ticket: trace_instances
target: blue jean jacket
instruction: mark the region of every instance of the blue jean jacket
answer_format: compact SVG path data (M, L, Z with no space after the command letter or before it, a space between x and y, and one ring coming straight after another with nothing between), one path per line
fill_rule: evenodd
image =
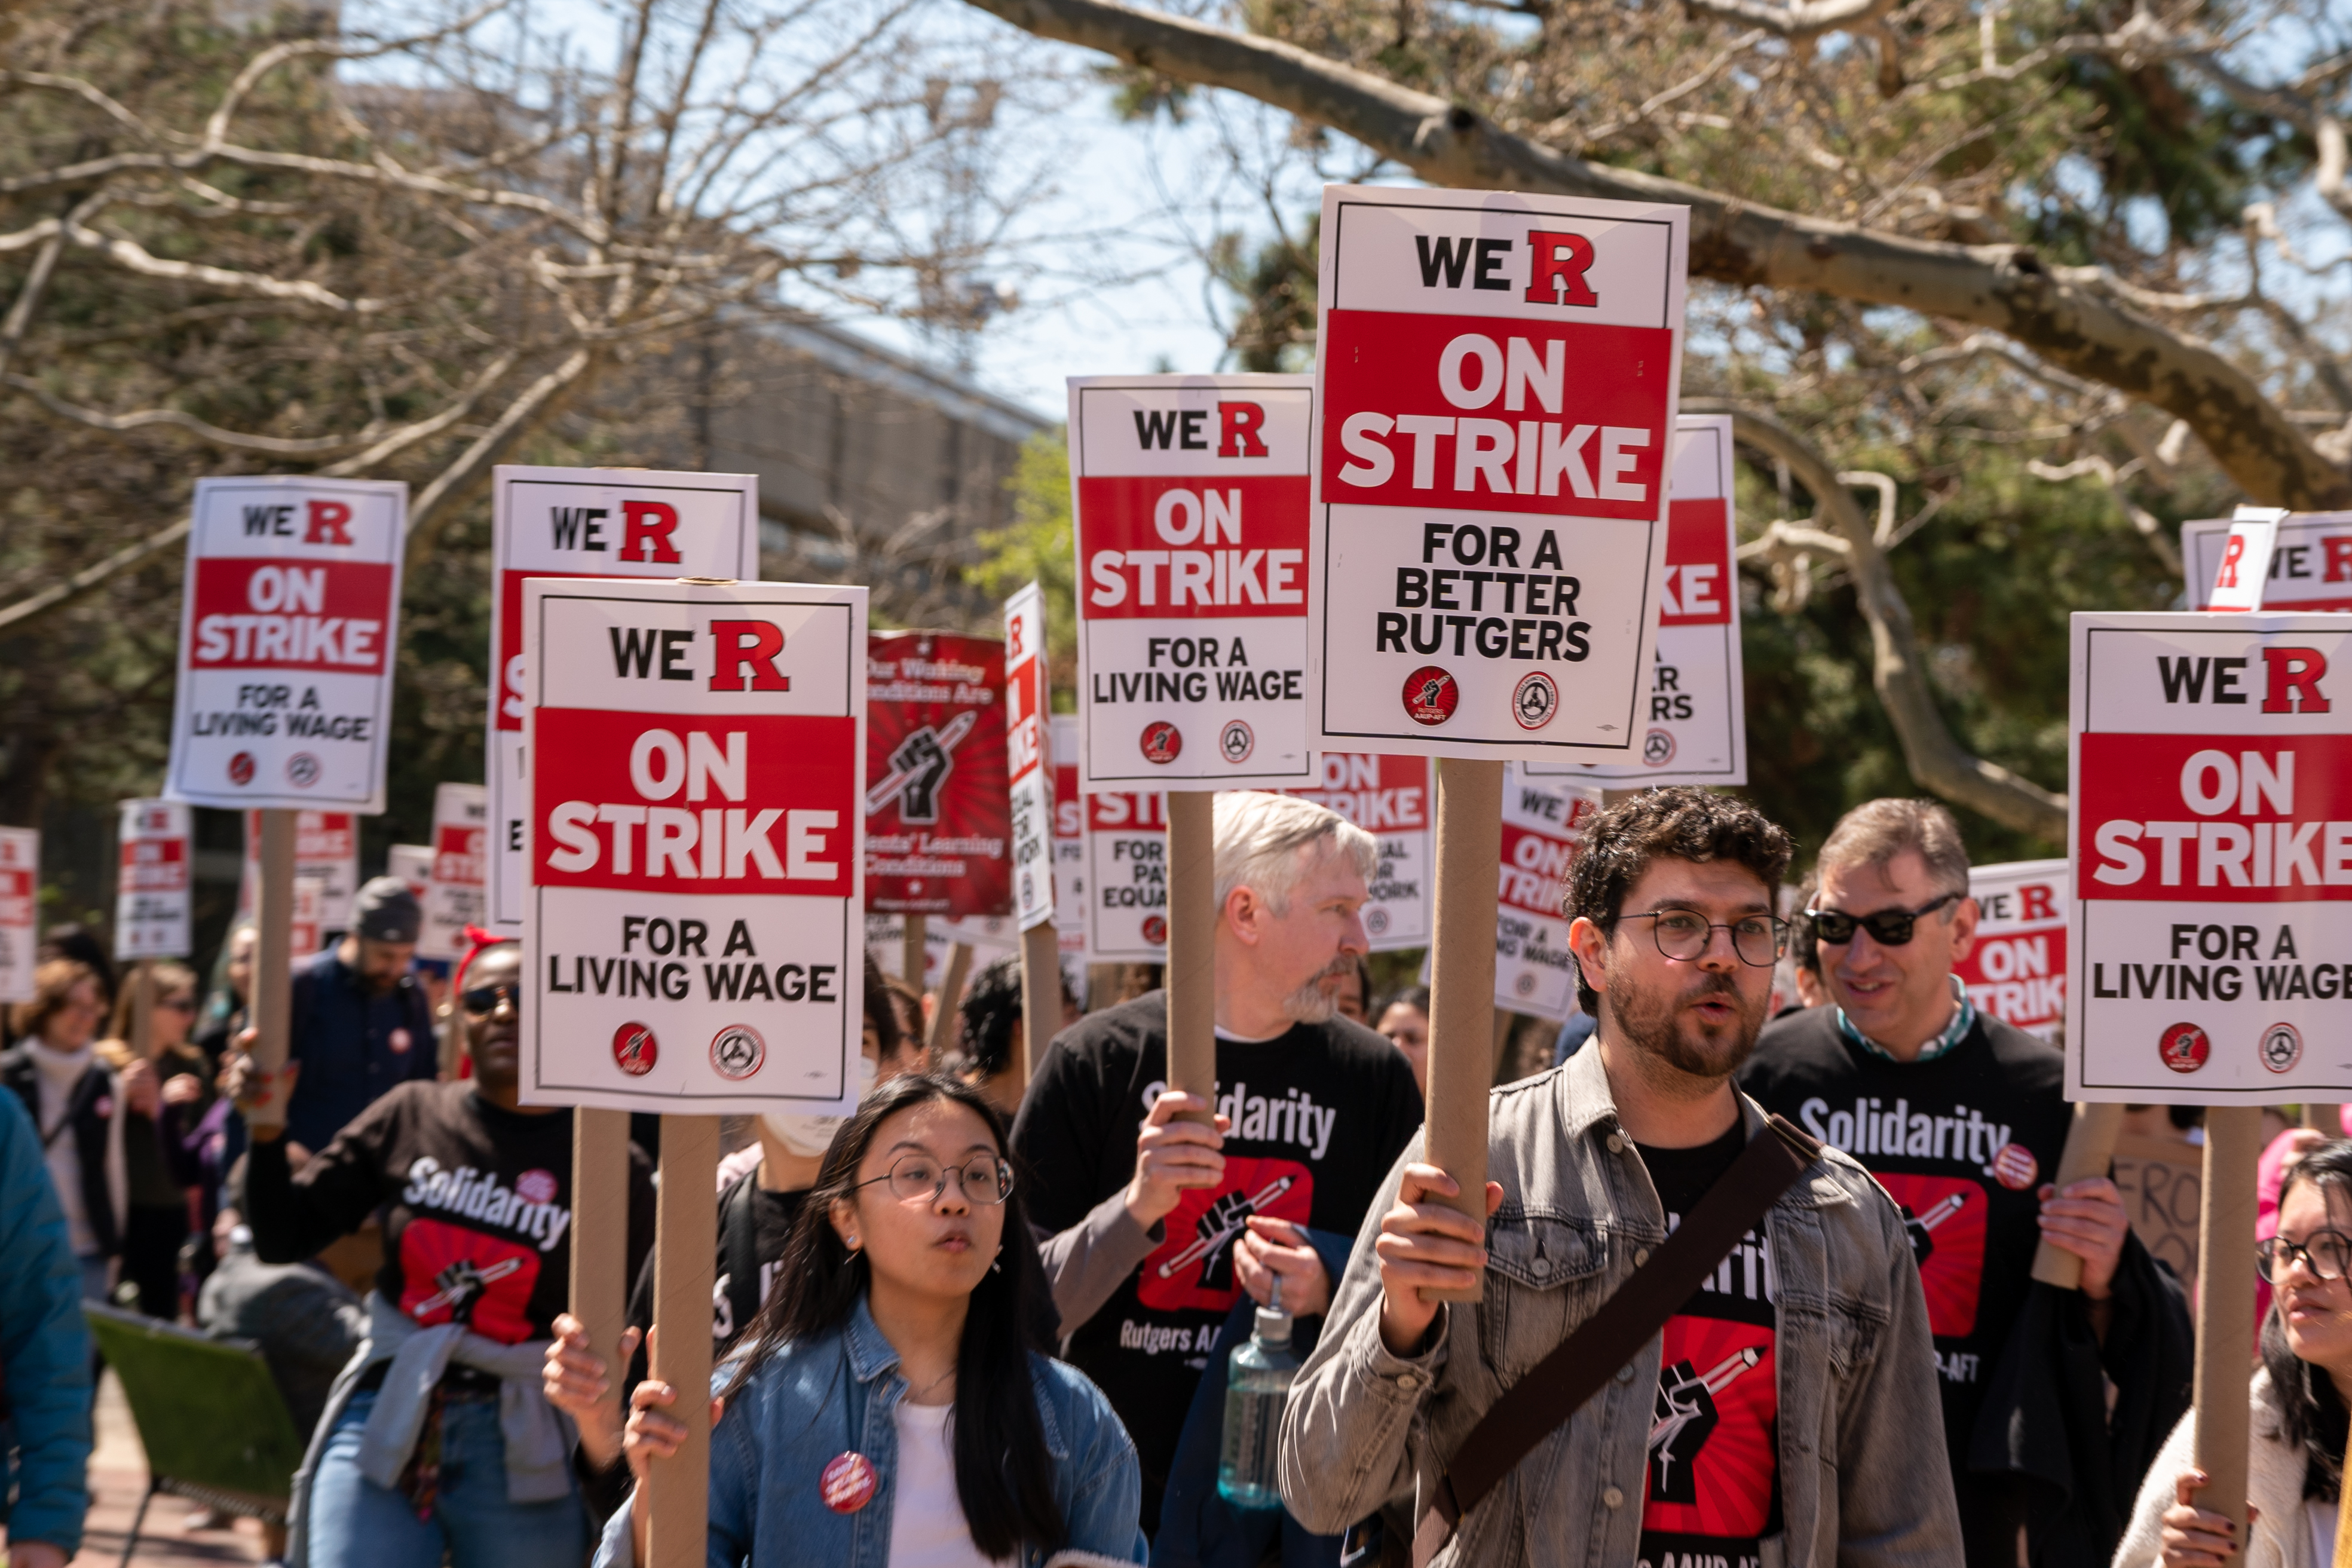
M780 1348L731 1399L711 1436L708 1555L709 1568L787 1568L788 1564L824 1563L828 1568L887 1568L898 1462L895 1410L907 1390L896 1352L877 1328L863 1298L836 1331ZM1076 1369L1045 1356L1032 1355L1032 1374L1045 1445L1054 1464L1053 1489L1066 1525L1066 1540L1054 1550L1024 1546L1021 1568L1144 1563L1147 1546L1139 1527L1140 1477L1133 1444L1099 1389ZM817 1479L828 1462L847 1451L865 1456L877 1470L877 1487L864 1506L852 1513L835 1513L821 1499ZM625 1504L607 1523L593 1568L630 1568L632 1504ZM713 1393L731 1383L736 1368L731 1362L713 1370Z

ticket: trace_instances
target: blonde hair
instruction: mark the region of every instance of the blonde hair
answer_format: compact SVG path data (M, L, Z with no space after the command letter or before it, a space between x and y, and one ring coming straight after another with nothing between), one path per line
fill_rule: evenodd
M1288 896L1300 879L1307 857L1300 853L1328 839L1349 857L1368 883L1378 869L1378 844L1371 835L1328 808L1298 797L1259 791L1220 791L1214 801L1214 880L1217 907L1222 912L1235 888L1247 886L1278 914L1286 913Z
M185 988L201 1002L200 978L189 965L170 959L151 962L149 970L152 996L158 1000L176 991ZM143 1051L146 1047L142 1042L131 1042L131 1021L137 988L136 969L125 972L108 1029L111 1037Z

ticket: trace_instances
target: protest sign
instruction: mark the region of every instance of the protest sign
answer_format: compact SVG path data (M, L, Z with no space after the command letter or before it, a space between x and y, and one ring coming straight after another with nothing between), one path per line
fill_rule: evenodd
M1322 222L1310 686L1318 748L1638 763L1664 580L1668 470L1678 384L1687 238L1686 208L1489 192L1326 186Z
M867 647L866 894L868 910L961 917L1005 915L1011 907L1012 875L1003 684L1004 645L992 639L935 632L872 633Z
M37 829L0 827L0 1002L30 1001L36 994L34 976L37 966L39 833Z
M325 921L329 901L329 879L320 874L298 872L291 880L291 901L289 952L297 960L317 952L324 946L327 931L332 928Z
M1279 787L1313 780L1306 701L1307 510L1314 383L1306 375L1234 374L1071 378L1069 435L1077 561L1079 768L1083 789Z
M1586 821L1601 808L1601 791L1594 787L1532 778L1516 766L1507 773L1502 813L1502 850L1496 938L1495 1007L1560 1023L1576 1009L1575 962L1567 942L1570 921L1561 912L1566 872Z
M753 579L759 575L757 476L500 465L494 468L492 496L492 680L485 752L493 849L489 868L489 924L517 935L524 919L524 844L530 779L523 738L527 697L520 609L523 581L531 576ZM669 679L678 679L676 644L631 650Z
M340 805L372 813L383 810L407 495L404 482L249 476L196 480L186 562L167 798L226 808Z
M2352 512L2290 512L2242 506L2234 518L2191 520L2179 525L2188 608L2193 609L2260 607L2273 610L2352 610ZM2261 584L2260 605L2215 601L2216 584L2226 575L2242 593ZM2231 559L2232 536L2237 540L2238 557ZM2251 543L2257 556L2244 553Z
M1087 948L1086 808L1077 783L1076 716L1056 714L1051 721L1054 779L1054 847L1055 886L1055 923L1065 974L1069 979L1075 994L1086 996L1086 967L1091 961Z
M420 957L450 960L465 957L471 945L465 933L467 925L482 926L486 917L485 884L489 847L488 792L485 786L446 782L436 785L429 882L423 899L423 921L417 952Z
M422 905L430 887L433 852L429 845L394 843L387 847L385 874L402 882Z
M532 579L522 587L527 741L532 752L525 940L530 961L520 1090L526 1102L706 1114L789 1110L845 1114L855 1107L861 1033L866 591L862 587Z
M1045 645L1045 605L1042 591L1032 582L1007 602L1004 614L1005 710L1013 884L1013 916L1023 931L1053 920L1055 912L1054 794L1056 761L1053 749Z
M970 949L971 972L1019 950L1019 931L1010 917L980 917L961 921L926 919L923 931L924 967L917 990L937 993L949 972L954 949L960 944ZM905 916L869 912L864 922L864 940L880 972L887 978L905 980Z
M1100 792L1082 795L1086 828L1085 913L1088 963L1165 961L1168 934L1168 822L1165 800L1161 795Z
M1319 756L1320 786L1283 791L1318 803L1373 835L1379 843L1379 857L1362 916L1372 951L1381 952L1423 947L1429 943L1433 891L1432 828L1434 806L1432 763L1425 757L1328 752Z
M358 884L358 834L354 814L305 811L295 814L293 876L315 881L316 919L322 931L348 930ZM260 873L259 861L263 815L257 811L246 814L243 863L238 904L239 919L253 918ZM315 944L294 949L298 956L315 950Z
M2352 630L2337 616L2255 611L2244 614L2076 614L2073 618L2070 841L2074 908L2067 956L2068 1096L2078 1100L2227 1105L2352 1098L2352 1049L2334 1018L2352 980L2352 941L2329 913L2352 897Z
M1738 784L1746 783L1744 686L1738 586L1736 571L1737 531L1732 507L1734 456L1730 416L1679 416L1657 638L1645 700L1640 756L1632 761L1596 763L1528 763L1529 776L1580 776L1618 788L1671 784Z
M133 799L120 804L118 887L114 935L115 957L126 960L186 957L192 952L191 923L193 848L192 808L184 803L157 799Z
M2202 1152L2200 1146L2170 1138L2126 1135L2117 1139L2113 1158L2114 1179L2122 1198L2133 1233L2155 1258L2169 1266L2193 1299L2199 1269L2199 1228L2202 1194Z
M1971 867L1969 890L1979 905L1979 918L1973 946L1953 967L1979 1010L2044 1039L2055 1038L2065 1015L2068 904L2068 864L2063 858Z

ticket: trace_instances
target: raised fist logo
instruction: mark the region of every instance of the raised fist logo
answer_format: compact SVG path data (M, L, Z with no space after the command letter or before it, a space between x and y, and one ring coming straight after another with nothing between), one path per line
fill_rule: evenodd
M940 745L935 730L927 725L908 735L891 753L887 763L892 773L907 778L898 795L898 812L902 822L930 823L939 820L939 793L953 766L951 756Z
M1650 1453L1648 1498L1653 1500L1695 1506L1698 1502L1696 1459L1722 1420L1714 1396L1762 1360L1762 1351L1751 1345L1733 1352L1702 1375L1687 1359L1662 1367L1648 1445Z

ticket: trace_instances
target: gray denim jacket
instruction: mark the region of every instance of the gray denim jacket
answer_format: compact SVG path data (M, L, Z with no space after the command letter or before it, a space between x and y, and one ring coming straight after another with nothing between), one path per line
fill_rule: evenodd
M1378 1333L1381 1290L1373 1243L1399 1189L1402 1163L1423 1157L1416 1136L1369 1210L1318 1345L1295 1382L1282 1429L1281 1487L1288 1510L1312 1531L1333 1533L1392 1500L1417 1517L1442 1466L1499 1394L1551 1352L1631 1275L1665 1235L1662 1203L1617 1117L1599 1049L1584 1049L1554 1071L1493 1091L1488 1174L1505 1192L1489 1228L1485 1300L1442 1308L1427 1350L1410 1359L1390 1354ZM1778 1310L1779 1456L1784 1531L1763 1543L1763 1568L1942 1568L1962 1563L1962 1546L1947 1463L1934 1355L1918 1276L1896 1207L1858 1163L1828 1148L1769 1211L1764 1226ZM1518 1565L1635 1564L1662 1340L1654 1334L1643 1352L1466 1514L1439 1564ZM1753 1137L1765 1113L1742 1095L1744 1121Z

